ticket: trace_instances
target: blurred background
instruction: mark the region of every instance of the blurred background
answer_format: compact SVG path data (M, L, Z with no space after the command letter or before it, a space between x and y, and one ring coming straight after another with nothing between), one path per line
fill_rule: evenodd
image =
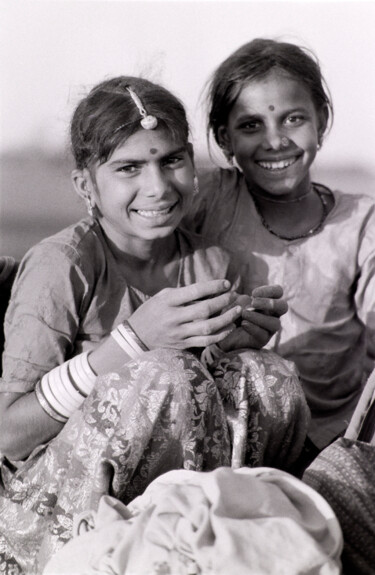
M70 183L72 164L67 139L70 116L79 99L96 83L113 75L126 74L141 75L163 84L181 98L187 107L198 162L203 165L210 162L207 152L202 91L207 79L219 63L243 43L257 36L276 37L305 45L317 54L333 97L335 112L334 125L314 165L314 179L345 191L375 195L375 2L371 0L340 1L234 0L147 1L137 0L0 0L2 93L0 102L1 124L0 157L0 253L20 258L31 245L78 219L85 212Z

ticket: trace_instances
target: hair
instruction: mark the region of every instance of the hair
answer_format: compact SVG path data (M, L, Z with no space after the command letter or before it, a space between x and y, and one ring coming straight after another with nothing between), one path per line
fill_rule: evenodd
M331 126L333 119L333 105L328 87L322 75L318 59L312 51L291 43L261 38L257 38L243 45L228 57L215 71L208 85L208 103L209 111L208 116L207 133L208 139L211 131L217 143L219 127L227 124L229 115L243 87L251 81L263 78L273 69L283 70L302 83L309 92L317 112L325 109L327 116L327 123L324 133L328 130L328 118Z
M189 135L189 127L184 106L177 97L163 87L142 78L130 76L118 76L102 82L97 85L80 101L73 114L70 127L71 148L77 169L86 168L97 162L101 164L107 161L115 149L127 139L139 130L143 129L140 124L141 116L139 110L126 88L131 88L140 99L148 114L156 117L158 121L158 126L166 130L170 137L175 141L187 143Z

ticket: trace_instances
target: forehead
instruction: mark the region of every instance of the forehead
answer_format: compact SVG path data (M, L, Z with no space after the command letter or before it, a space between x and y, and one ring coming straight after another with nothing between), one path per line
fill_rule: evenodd
M187 147L187 143L179 139L172 138L170 134L165 129L159 128L155 130L146 130L142 128L136 132L116 147L108 161L113 161L119 158L128 158L136 159L151 155L155 157L166 155L181 147Z
M252 80L247 83L243 86L233 107L232 112L246 111L256 113L266 110L275 111L281 111L287 108L302 107L307 108L314 107L313 101L310 92L300 80L284 71L280 70L273 70L264 77Z

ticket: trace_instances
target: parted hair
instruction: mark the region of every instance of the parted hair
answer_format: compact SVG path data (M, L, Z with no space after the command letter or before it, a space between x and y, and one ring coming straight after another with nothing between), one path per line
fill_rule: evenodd
M143 129L140 124L141 116L139 110L126 88L130 88L137 94L148 114L155 116L158 121L158 126L166 130L172 139L184 143L188 141L189 133L189 127L184 106L179 99L168 90L160 85L139 77L127 76L119 76L104 81L95 86L78 104L73 114L70 126L70 138L72 154L78 169L83 169L97 162L101 164L107 161L114 150L128 138L136 132Z
M333 118L333 106L331 97L328 87L322 74L319 62L315 54L306 48L291 43L262 38L257 38L241 46L219 65L209 82L207 92L208 114L207 134L209 138L211 131L218 144L218 128L227 124L229 115L243 87L252 80L258 80L264 77L273 69L278 69L286 72L292 77L301 82L310 94L317 112L324 110L327 118L326 131Z

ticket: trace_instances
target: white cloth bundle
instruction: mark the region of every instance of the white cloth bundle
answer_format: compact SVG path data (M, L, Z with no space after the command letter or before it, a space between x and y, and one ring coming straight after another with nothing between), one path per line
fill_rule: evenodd
M341 572L340 557L342 549L342 535L337 519L327 502L311 488L287 473L269 468L240 469L220 468L212 472L172 471L154 480L142 495L127 506L108 496L102 497L97 513L89 512L77 518L75 536L48 563L43 575L92 575L96 574L143 575L169 574L174 575L248 575L337 575ZM93 530L82 533L84 525L94 522Z

